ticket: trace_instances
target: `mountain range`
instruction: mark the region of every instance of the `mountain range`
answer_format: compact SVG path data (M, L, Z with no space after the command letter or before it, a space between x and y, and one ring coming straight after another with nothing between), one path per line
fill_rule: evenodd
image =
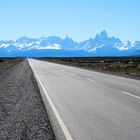
M95 37L81 42L77 42L67 36L63 39L59 37L53 36L49 37L31 38L24 36L20 38L15 41L9 40L1 40L0 43L0 57L76 57L97 56L140 56L140 41L130 42L131 41L122 42L119 38L113 37L109 37L105 30L101 32L101 33L96 35Z

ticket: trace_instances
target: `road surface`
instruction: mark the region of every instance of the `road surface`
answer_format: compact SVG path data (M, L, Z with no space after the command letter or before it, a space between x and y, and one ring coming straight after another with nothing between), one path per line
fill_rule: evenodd
M140 81L132 79L115 76L87 70L48 62L30 59L29 62L33 70L38 76L48 94L62 119L65 125L73 140L140 140Z

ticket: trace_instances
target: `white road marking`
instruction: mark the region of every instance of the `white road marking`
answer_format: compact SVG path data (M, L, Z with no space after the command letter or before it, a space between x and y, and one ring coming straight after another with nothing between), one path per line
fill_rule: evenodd
M121 92L127 95L131 96L135 98L140 99L140 96L135 95L124 91Z
M87 79L88 81L96 83L94 82L98 82L96 81L91 79Z
M51 99L44 86L43 85L43 84L40 79L36 72L34 70L34 74L37 79L39 82L43 90L43 91L45 94L52 109L57 119L64 134L66 138L66 140L73 140L73 139L67 128L59 114L56 108Z

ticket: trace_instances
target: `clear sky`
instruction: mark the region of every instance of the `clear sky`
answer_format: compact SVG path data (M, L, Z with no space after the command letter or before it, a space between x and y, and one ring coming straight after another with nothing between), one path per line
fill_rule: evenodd
M20 37L25 35L31 37L49 36L53 35L62 37L63 39L67 35L73 38L74 40L79 41L87 39L96 35L94 34L101 32L102 30L106 30L110 36L115 36L120 38L124 41L129 40L131 41L140 40L140 0L0 0L0 40L7 39L16 39Z

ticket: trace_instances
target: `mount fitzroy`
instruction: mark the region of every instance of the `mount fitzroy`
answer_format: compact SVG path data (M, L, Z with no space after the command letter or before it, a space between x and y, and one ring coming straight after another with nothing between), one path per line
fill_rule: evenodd
M91 38L88 40L80 42L76 42L74 41L70 38L66 36L66 38L62 39L59 37L54 36L48 37L43 37L34 39L26 37L25 36L20 38L15 41L7 40L5 41L1 40L0 43L0 57L51 57L76 57L97 56L140 56L140 41L130 42L131 41L123 42L118 38L112 37L108 37L106 31L102 31L101 33L96 35L95 38Z

